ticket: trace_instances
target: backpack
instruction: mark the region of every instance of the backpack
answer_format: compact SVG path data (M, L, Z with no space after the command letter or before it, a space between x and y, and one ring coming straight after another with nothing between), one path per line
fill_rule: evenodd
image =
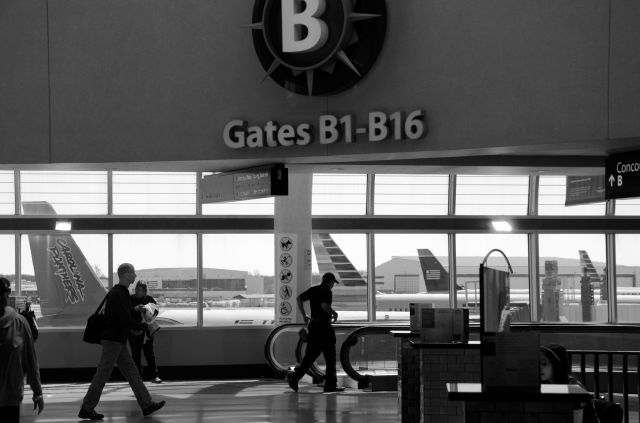
M25 309L18 313L23 316L27 321L29 325L31 332L34 343L38 339L39 333L35 314L33 310L31 310L31 303L26 301Z

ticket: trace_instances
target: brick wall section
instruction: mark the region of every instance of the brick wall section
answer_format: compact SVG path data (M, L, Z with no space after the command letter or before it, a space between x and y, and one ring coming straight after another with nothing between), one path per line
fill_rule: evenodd
M465 423L464 401L449 401L446 387L446 382L481 382L481 362L480 349L478 345L473 346L461 344L455 344L450 347L434 344L432 348L426 347L420 348L420 372L422 379L420 396L421 422L428 423Z
M503 401L499 402L485 401L467 401L464 402L465 408L466 423L573 423L573 412L574 404L570 402L527 402Z
M396 337L398 368L398 394L399 408L401 415L401 423L414 423L420 421L420 350L412 347L410 340L416 338L411 338L406 336Z

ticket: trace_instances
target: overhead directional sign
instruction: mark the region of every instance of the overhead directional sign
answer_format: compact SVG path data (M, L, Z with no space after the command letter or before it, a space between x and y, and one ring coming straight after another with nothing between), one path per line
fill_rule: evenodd
M605 179L604 175L600 175L596 176L566 176L566 195L565 206L577 205L581 204L596 203L605 201Z
M606 174L605 195L606 199L640 197L640 150L633 152L628 152L610 155L606 161Z
M219 174L209 175L202 178L200 184L201 199L202 203L211 203L231 201L237 201L267 197L279 195L288 195L288 169L281 165L271 165L273 166L260 167Z

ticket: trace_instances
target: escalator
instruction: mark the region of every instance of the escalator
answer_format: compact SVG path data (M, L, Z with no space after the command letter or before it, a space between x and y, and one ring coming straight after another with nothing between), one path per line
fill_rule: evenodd
M347 376L357 383L358 387L364 388L369 385L371 378L377 376L397 376L396 343L391 331L400 330L408 330L408 322L404 324L383 325L378 323L371 323L363 322L359 324L355 323L333 324L336 335L336 346L340 361L336 363L339 378ZM299 331L307 325L301 324L287 324L274 329L267 338L264 351L266 360L272 369L283 378L287 371L301 361L306 344L299 336ZM324 380L324 359L321 355L308 373L316 383Z

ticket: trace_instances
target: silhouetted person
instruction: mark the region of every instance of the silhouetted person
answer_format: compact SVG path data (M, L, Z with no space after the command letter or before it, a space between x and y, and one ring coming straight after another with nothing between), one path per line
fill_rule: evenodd
M139 371L140 376L144 381L144 376L141 356L143 351L149 369L151 374L151 381L154 383L161 383L162 381L159 377L155 357L153 344L154 336L147 337L144 331L133 331L129 336L129 341L132 353L132 357ZM147 285L140 280L136 285L134 294L130 296L131 303L133 307L132 314L133 318L138 322L143 322L142 311L145 305L150 303L157 304L154 298L147 294Z
M305 321L308 325L308 334L306 351L302 361L288 377L288 384L297 393L299 381L322 352L326 363L326 378L324 386L324 392L337 392L345 390L337 387L336 364L336 338L334 330L331 324L337 320L339 314L332 309L332 289L338 281L332 273L325 273L322 277L322 281L320 285L313 286L298 296L297 301L298 307ZM305 301L310 301L311 317L307 316L304 306Z
M137 322L133 320L131 313L131 306L128 288L136 277L134 266L129 263L123 263L119 267L117 273L120 282L109 291L105 309L105 325L101 336L102 354L94 377L84 398L78 417L83 419L102 420L104 416L96 412L95 408L99 401L105 384L109 381L113 369L116 363L129 384L145 417L165 406L165 401L153 402L150 395L141 378L137 368L132 359L126 344L130 330L142 330L146 329L146 323Z
M7 423L20 422L20 409L24 394L24 379L26 374L28 382L34 394L33 398L34 410L38 408L38 415L42 412L44 405L37 358L34 347L34 343L29 325L25 318L8 305L8 299L11 292L10 283L6 278L0 277L0 421Z

